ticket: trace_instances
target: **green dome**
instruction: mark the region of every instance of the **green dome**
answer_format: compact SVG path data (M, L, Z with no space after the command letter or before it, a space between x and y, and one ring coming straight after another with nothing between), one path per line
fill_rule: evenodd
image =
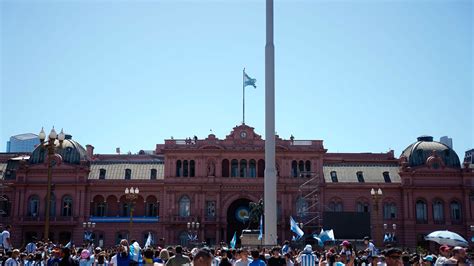
M407 158L408 165L412 167L424 165L429 157L435 154L441 158L444 163L446 167L456 168L460 168L460 161L458 156L455 151L446 145L437 141L433 141L433 137L429 136L421 136L417 138L417 142L410 145L403 151L401 155Z
M61 146L58 140L55 141L56 151L57 154L61 155L63 163L74 164L80 164L81 161L87 160L87 152L78 142L74 141L70 135L66 135L66 139L63 142ZM29 160L30 164L34 164L43 163L47 154L47 149L41 146L38 146L31 155ZM46 145L49 142L45 142Z

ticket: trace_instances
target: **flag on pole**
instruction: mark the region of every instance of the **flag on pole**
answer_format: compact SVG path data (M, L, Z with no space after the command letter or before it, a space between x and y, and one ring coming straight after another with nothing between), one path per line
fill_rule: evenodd
M258 80L249 77L245 72L245 69L243 72L244 79L243 77L244 83L244 87L249 86L254 86L252 87L256 88L256 81Z
M260 224L259 233L258 240L262 240L263 236L263 216L262 214L260 220Z
M298 237L299 238L301 238L304 234L304 232L300 229L298 225L292 217L290 215L290 230L294 232Z
M234 249L236 244L237 239L236 232L234 232L234 235L231 241L230 242L230 247Z

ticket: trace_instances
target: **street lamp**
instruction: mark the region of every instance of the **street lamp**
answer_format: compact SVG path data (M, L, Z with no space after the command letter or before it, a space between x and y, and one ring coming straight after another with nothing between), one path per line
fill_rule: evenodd
M198 232L200 225L200 223L198 222L196 222L192 221L194 222L189 222L187 223L188 233L188 237L190 241L190 242L194 242L198 240Z
M133 222L134 203L137 198L138 198L139 192L139 190L140 189L131 187L132 188L126 188L125 191L125 195L127 200L129 204L130 210L130 214L129 233L128 239L130 242L131 238L131 233Z
M370 191L370 193L372 197L374 203L373 208L375 212L374 227L377 229L380 227L376 225L376 224L378 216L378 212L379 208L378 207L379 201L381 198L383 194L381 188L378 188L376 191L373 187ZM378 233L376 229L375 231L374 229L376 237L374 237L374 239L382 234L382 232Z
M47 184L46 207L45 225L44 232L44 238L46 242L49 238L50 216L51 203L52 171L53 165L58 165L63 161L60 155L55 153L58 149L62 148L62 144L65 138L65 135L62 129L59 135L55 132L54 125L48 137L48 141L49 142L45 143L46 135L43 127L38 137L40 141L40 147L47 150L47 155L46 160L48 168L47 175ZM59 147L56 146L56 139L59 143Z
M85 243L87 241L91 242L93 241L92 236L92 231L87 230L95 228L96 223L94 222L90 222L90 221L88 222L83 222L84 234L84 239Z

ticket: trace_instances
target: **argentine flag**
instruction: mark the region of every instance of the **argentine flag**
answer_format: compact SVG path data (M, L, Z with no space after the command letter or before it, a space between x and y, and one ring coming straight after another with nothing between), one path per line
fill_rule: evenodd
M231 241L230 240L230 244L231 248L233 248L234 250L236 243L237 239L236 234L236 232L234 232L234 235Z
M245 69L244 68L243 75L244 87L249 86L254 86L252 87L256 88L256 79L251 78L245 73Z
M262 240L263 236L263 215L261 215L260 222L260 226L259 230L260 228L259 233L258 240Z
M293 218L290 215L290 230L294 232L298 237L299 238L301 238L304 234L304 233L299 227Z

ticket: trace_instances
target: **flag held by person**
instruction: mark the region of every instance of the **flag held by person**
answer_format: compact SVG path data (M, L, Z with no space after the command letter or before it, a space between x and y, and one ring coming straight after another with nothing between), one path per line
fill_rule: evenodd
M298 225L292 217L290 215L290 230L295 233L298 237L299 238L301 238L304 234L304 232L300 229Z
M236 232L234 232L234 235L231 241L230 242L230 247L234 249L236 244L237 239Z

